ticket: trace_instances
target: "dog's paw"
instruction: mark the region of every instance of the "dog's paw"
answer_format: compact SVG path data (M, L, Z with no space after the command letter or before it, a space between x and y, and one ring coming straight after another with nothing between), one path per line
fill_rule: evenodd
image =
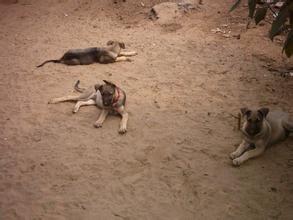
M118 132L120 133L118 134L124 134L128 131L127 130L125 127L121 127Z
M233 160L238 157L238 154L236 152L232 152L229 156L231 157L229 158Z
M74 108L72 111L73 114L74 112L74 114L78 112L79 109L78 108Z
M55 104L57 102L53 99L52 99L48 101L48 104Z
M241 159L237 158L232 161L232 162L234 166L240 166L243 162Z
M102 123L96 122L94 124L95 129L96 128L101 128L102 127Z

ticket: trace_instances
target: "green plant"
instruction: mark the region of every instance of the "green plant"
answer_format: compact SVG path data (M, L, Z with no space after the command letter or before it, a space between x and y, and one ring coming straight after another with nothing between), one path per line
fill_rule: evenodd
M249 13L248 17L252 19L254 18L256 24L257 24L264 19L265 19L268 9L274 14L274 20L272 23L271 28L269 32L269 36L272 41L273 41L274 37L286 29L289 30L286 40L283 46L283 52L285 52L288 58L289 57L293 54L293 0L286 0L282 6L281 7L278 13L277 13L271 8L270 3L266 3L260 4L262 2L255 0L248 0L248 7ZM236 1L232 7L231 6L230 12L237 8L241 2L243 0L236 0ZM276 0L272 3L280 2L280 0ZM257 6L257 5L263 5L258 7Z

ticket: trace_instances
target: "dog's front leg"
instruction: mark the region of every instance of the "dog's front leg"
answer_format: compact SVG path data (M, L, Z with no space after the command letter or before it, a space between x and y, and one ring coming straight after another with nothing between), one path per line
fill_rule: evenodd
M78 101L75 106L73 110L73 113L79 112L78 111L81 106L94 105L96 104L95 100L89 99L91 100L83 101Z
M125 52L127 51L121 51L118 56L133 56L137 55L137 52L133 51Z
M131 62L132 60L129 58L124 56L120 56L121 57L117 57L115 60L116 62L125 61Z
M103 109L102 110L98 119L94 124L95 127L97 128L102 127L103 122L104 122L109 112L109 110Z
M128 114L125 110L124 106L122 106L116 109L116 110L122 117L122 118L120 122L119 133L122 134L126 133L127 131Z
M55 104L60 102L71 101L77 101L79 99L79 95L69 95L67 96L60 97L58 98L54 98L52 99L47 103L51 104Z
M264 152L265 148L265 147L264 143L259 143L257 144L256 142L255 147L255 149L247 151L239 157L233 160L233 165L238 166L240 165L249 159L256 157L260 155Z
M242 142L235 151L230 154L230 157L232 160L240 156L244 151L248 149L250 145L244 140Z

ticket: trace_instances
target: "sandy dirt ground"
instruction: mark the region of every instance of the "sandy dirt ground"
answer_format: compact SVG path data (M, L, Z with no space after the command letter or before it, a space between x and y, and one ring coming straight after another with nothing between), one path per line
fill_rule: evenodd
M281 53L282 37L273 43L266 37L270 25L265 22L260 26L245 31L247 7L242 6L232 14L227 13L233 0L204 0L202 5L168 25L161 25L147 18L147 13L154 4L162 1L144 1L144 6L137 0L117 1L117 5L109 0L19 0L15 5L2 0L0 6L0 166L0 219L41 220L119 219L128 220L148 219L152 220L235 219L293 219L293 142L292 138L266 151L264 155L237 168L233 167L228 156L241 141L235 117L242 106L267 106L273 109L287 110L293 117L293 78L270 72L268 68L292 67L292 62ZM100 111L96 106L84 107L76 114L72 114L73 103L47 104L50 98L73 93L73 85L79 78L85 87L108 78L126 91L129 116L129 127L126 135L118 135L119 117L109 116L101 129L92 127ZM47 59L58 58L69 49L103 45L110 39L119 39L125 42L127 49L137 51L138 55L133 58L133 62L123 62L106 65L99 64L72 67L59 64L50 64L38 69L34 67ZM240 33L242 38L228 37L210 31L218 27L231 30L231 35Z

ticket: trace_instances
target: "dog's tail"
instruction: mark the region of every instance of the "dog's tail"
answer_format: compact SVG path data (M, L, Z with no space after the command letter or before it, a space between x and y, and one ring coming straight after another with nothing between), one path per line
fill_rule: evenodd
M77 81L74 86L74 89L77 91L81 93L85 91L87 89L83 88L80 88L79 86L80 80L77 80Z
M55 63L59 63L62 61L58 60L48 60L46 61L41 64L37 66L37 68L41 67L47 63L51 62Z

